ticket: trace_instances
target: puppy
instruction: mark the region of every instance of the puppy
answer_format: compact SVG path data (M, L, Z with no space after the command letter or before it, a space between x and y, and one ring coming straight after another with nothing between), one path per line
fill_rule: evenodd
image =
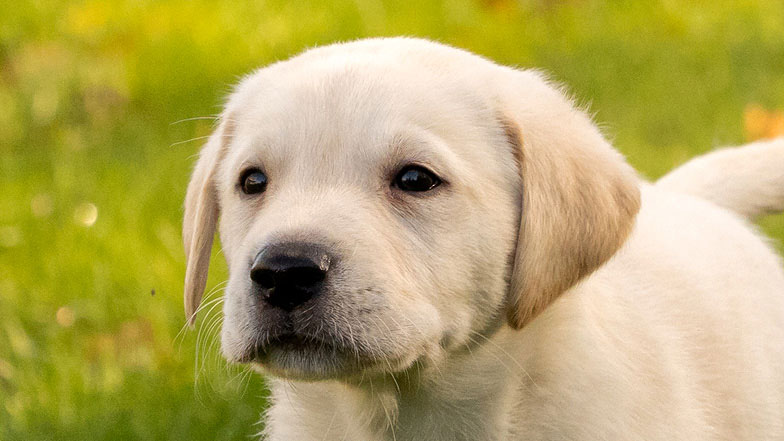
M784 141L721 152L678 170L656 186L642 181L581 110L537 72L504 67L463 51L416 38L370 39L318 48L259 70L242 81L229 98L220 123L201 153L187 191L183 232L187 259L184 307L192 324L204 289L214 232L217 228L230 273L225 295L222 351L231 362L248 363L270 376L272 396L263 434L272 441L311 440L784 440L784 277L781 262L745 219L784 208Z

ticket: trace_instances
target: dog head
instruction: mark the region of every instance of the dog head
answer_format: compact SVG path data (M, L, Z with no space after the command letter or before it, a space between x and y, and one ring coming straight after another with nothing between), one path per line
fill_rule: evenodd
M503 67L461 50L421 40L398 38L357 41L310 50L292 59L265 67L243 80L230 97L220 123L202 151L187 192L183 233L187 258L185 301L187 317L192 322L204 289L214 231L217 227L230 274L225 296L222 349L228 360L257 363L273 374L298 379L341 378L375 372L402 372L416 363L430 364L503 325L522 328L562 293L609 259L627 238L640 202L636 175L581 111L537 73Z

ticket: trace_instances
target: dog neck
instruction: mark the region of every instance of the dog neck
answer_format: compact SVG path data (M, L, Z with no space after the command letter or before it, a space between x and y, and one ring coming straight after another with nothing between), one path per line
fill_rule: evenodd
M505 327L484 343L452 355L438 367L417 369L394 377L378 378L351 385L338 381L305 383L277 380L272 383L273 403L267 414L267 437L272 441L297 439L302 440L412 441L495 440L505 439L508 432L509 413L525 374L508 342L514 331Z

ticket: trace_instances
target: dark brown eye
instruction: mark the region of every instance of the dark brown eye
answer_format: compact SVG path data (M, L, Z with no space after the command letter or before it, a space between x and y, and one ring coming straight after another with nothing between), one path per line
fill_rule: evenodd
M264 192L267 186L267 178L265 174L257 169L248 169L241 175L240 184L243 193L248 194L256 194Z
M404 191L411 192L423 192L431 190L439 185L441 181L437 176L425 168L418 166L407 166L400 171L394 180L393 185Z

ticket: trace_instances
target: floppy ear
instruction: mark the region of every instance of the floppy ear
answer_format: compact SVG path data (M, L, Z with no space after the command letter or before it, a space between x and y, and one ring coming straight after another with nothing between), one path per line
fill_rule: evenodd
M631 231L640 203L638 180L634 171L603 137L587 116L536 73L514 71L512 83L504 95L504 128L518 158L523 184L521 221L510 286L509 324L519 329L528 323L561 294L607 261L622 245Z
M206 285L212 244L219 215L219 208L215 185L215 171L219 162L224 155L225 146L232 134L233 124L226 118L211 136L201 152L187 189L183 227L183 238L186 257L186 267L184 297L185 312L188 324L192 326L195 321L196 313Z

